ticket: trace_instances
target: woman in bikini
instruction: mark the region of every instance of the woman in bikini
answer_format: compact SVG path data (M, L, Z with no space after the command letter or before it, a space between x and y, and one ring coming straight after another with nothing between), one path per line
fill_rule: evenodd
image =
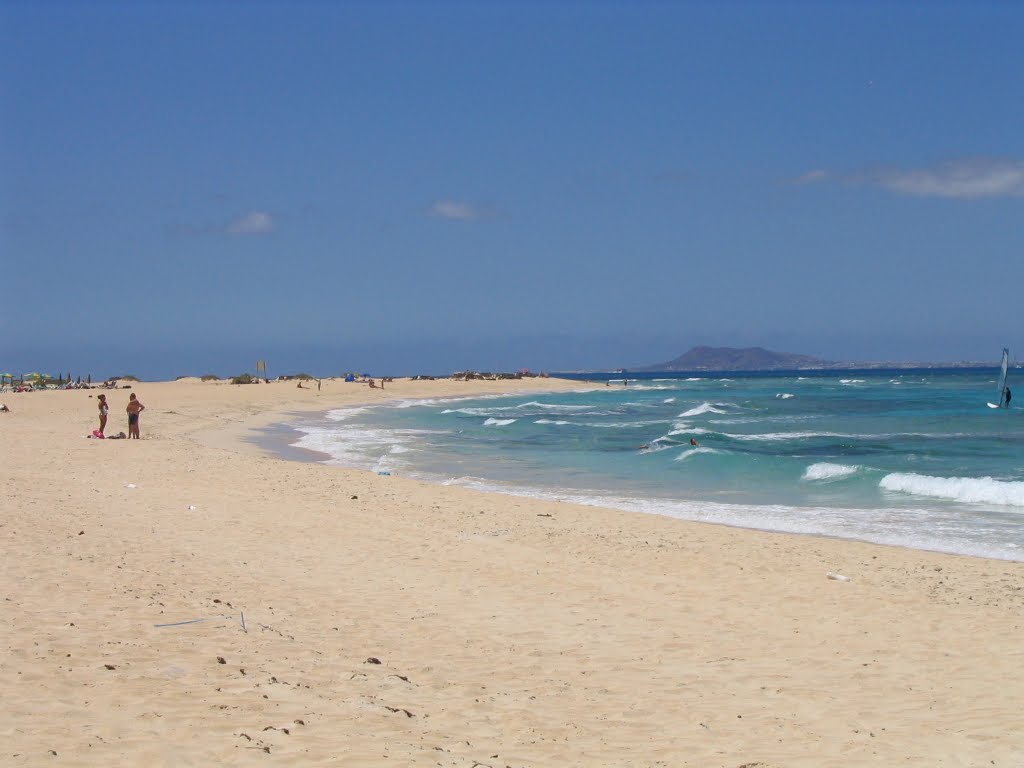
M100 437L103 437L109 408L104 394L98 395L99 425L98 433Z

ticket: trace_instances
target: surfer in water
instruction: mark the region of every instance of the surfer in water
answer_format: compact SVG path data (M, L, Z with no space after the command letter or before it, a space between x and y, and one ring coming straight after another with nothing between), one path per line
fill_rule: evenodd
M698 447L699 446L699 442L694 438L690 438L690 442L689 440L690 445L694 447Z
M1011 390L1010 390L1009 386L1004 386L1004 403L1006 408L1009 408L1012 396Z

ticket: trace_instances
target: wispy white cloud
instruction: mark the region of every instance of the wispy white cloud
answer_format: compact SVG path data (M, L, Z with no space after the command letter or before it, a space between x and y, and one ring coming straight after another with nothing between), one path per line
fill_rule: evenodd
M791 181L792 184L809 184L828 180L831 176L826 170L813 170L796 178Z
M265 234L274 230L274 221L272 216L268 213L260 211L253 211L233 221L227 226L226 233L233 235L252 235Z
M480 211L469 203L447 200L441 200L433 203L429 209L429 215L442 218L467 221L479 219L481 215Z
M879 187L900 195L919 197L934 197L954 199L974 199L1024 196L1024 161L1011 158L974 157L951 160L928 167L906 169L896 168L882 168L854 173L842 173L817 169L791 180L791 184L808 184L832 181Z
M868 183L873 183L900 194L921 197L935 197L969 199L1022 196L1024 192L1024 161L1009 159L983 158L969 158L946 162L932 168L913 169L909 170L887 169L866 176Z

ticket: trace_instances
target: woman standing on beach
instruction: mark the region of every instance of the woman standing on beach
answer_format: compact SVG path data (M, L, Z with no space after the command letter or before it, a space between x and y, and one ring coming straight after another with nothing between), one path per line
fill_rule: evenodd
M141 411L146 408L136 397L132 392L126 409L128 416L129 438L139 439L139 418Z
M98 395L99 425L98 433L100 437L103 437L108 413L108 406L105 394Z

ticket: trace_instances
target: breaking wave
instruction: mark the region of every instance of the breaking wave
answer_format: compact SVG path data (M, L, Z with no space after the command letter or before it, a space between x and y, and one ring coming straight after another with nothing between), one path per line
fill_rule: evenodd
M1002 481L991 478L936 477L909 473L891 473L882 478L879 485L884 490L966 503L982 503L1024 507L1024 482L1016 481Z
M840 479L855 474L860 470L860 466L853 466L823 462L813 464L807 467L802 477L803 480L812 481L828 481Z
M700 405L693 408L679 415L679 418L685 418L700 415L706 413L725 414L729 412L721 409L724 404L718 403L714 404L707 402L705 402Z

